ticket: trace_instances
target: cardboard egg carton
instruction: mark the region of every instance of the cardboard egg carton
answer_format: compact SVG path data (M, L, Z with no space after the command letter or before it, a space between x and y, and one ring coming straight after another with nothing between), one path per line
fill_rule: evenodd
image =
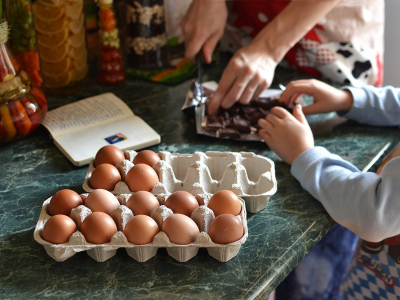
M153 166L158 174L160 182L156 184L151 192L156 195L161 194L169 194L177 191L182 190L195 194L201 194L208 193L213 194L220 190L230 190L246 201L247 212L255 213L266 207L271 196L276 193L277 188L277 184L275 176L275 166L273 161L265 157L249 152L219 152L213 151L205 152L196 152L192 154L180 154L161 151L159 154L161 160ZM112 193L117 194L132 193L124 181L126 175L133 166L132 162L137 153L134 151L126 151L125 156L127 159L119 163L117 167L121 174L122 181L117 183ZM82 189L88 192L92 191L89 185L91 174L95 168L92 161L89 166Z
M42 229L47 221L51 217L48 213L48 208L51 198L47 199L43 204L41 212L34 233L34 238L39 244L43 245L48 255L58 262L62 262L76 254L77 252L86 251L88 255L98 262L103 262L114 256L118 248L125 248L129 256L139 262L145 262L157 254L158 248L166 248L169 255L180 262L185 262L196 256L199 248L207 248L209 255L222 262L225 262L237 255L242 244L247 240L248 234L248 229L246 215L245 202L241 199L242 208L240 213L237 217L243 225L244 231L243 237L232 243L224 245L214 243L209 236L207 232L210 225L215 218L213 211L207 207L211 194L194 195L199 203L199 207L193 211L191 217L199 227L200 234L198 235L193 243L186 245L179 245L170 242L167 235L161 231L163 220L174 213L164 205L164 204L169 195L159 195L157 198L161 205L153 211L151 216L156 222L160 228L160 232L156 235L151 243L144 245L134 245L129 243L123 232L126 224L133 217L133 213L126 205L132 194L125 194L116 196L121 205L112 212L111 215L117 225L118 232L114 235L109 243L99 245L88 243L83 235L79 230L82 223L87 216L91 213L90 209L83 205L73 209L70 216L77 225L78 231L72 235L67 243L61 244L52 244L44 240L41 236ZM83 196L84 201L87 194Z

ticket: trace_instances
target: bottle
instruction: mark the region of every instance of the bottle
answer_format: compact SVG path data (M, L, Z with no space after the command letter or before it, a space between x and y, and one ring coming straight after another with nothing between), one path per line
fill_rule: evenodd
M29 76L20 66L10 51L7 45L8 33L8 26L7 22L3 18L0 22L0 143L4 143L13 141L23 137L34 131L44 119L47 111L47 100L41 88L34 83Z
M165 26L164 4L163 0L126 0L126 39L127 57L129 66L136 69L147 70L161 68L167 66L169 61L167 43L167 38Z
M99 82L103 84L117 84L123 82L126 78L126 74L123 67L122 57L120 49L120 43L115 15L113 8L113 0L99 0L99 11L100 27L99 34L101 42L100 63L100 70L98 76Z
M40 0L33 3L32 8L39 47L39 52L46 91L52 94L70 94L75 92L83 86L89 69L88 62L88 53L86 43L85 19L83 10L84 4L84 0Z

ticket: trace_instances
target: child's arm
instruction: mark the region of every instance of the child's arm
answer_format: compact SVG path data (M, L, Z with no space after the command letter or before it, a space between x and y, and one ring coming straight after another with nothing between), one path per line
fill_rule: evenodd
M347 90L352 94L353 102L351 110L349 112L342 115L343 117L354 120L360 123L378 126L400 126L400 89L390 86L379 88L371 86L361 88L347 87L341 88Z
M337 156L330 153L324 148L315 147L301 154L294 162L291 169L293 176L301 183L302 187L312 194L315 198L319 200L333 219L338 223L349 229L367 241L378 242L386 238L400 234L400 220L399 216L400 210L400 158L394 159L387 164L382 171L381 176L371 172L361 173L356 167Z
M374 173L361 173L356 167L337 156L330 153L325 149L320 147L314 147L314 143L312 133L299 105L294 110L292 115L282 108L274 107L266 118L259 120L259 124L263 129L259 132L270 148L274 151L286 162L293 165L291 171L294 177L300 182L303 187L322 203L328 212L336 222L348 228L365 240L376 242L388 237L400 234L400 174L400 158L393 159L384 168L380 176Z
M396 126L400 125L400 89L389 86L381 88L370 86L360 88L348 87L344 87L340 90L317 80L299 80L290 83L280 97L280 101L288 105L294 102L299 95L304 93L313 96L314 100L313 104L303 108L304 115L336 111L342 116L356 121L362 123L379 126Z

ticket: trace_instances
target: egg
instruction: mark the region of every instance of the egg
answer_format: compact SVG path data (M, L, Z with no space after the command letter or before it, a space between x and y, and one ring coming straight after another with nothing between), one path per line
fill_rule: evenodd
M137 164L131 168L126 176L125 181L129 188L133 192L142 191L146 191L150 192L153 188L155 184L159 182L158 176L153 168L145 164Z
M155 235L159 232L159 228L156 222L150 217L146 215L138 215L132 218L126 225L124 230L124 234L129 242L135 245L142 245L151 243L153 240Z
M154 152L150 150L143 150L138 153L133 160L133 164L146 164L152 167L154 165L159 161L160 161L160 157Z
M108 164L102 164L95 168L95 169L92 173L90 179L90 187L93 189L105 189L109 191L115 190L114 189L116 184L121 181L121 176L118 170L115 166Z
M227 190L221 190L216 193L211 197L209 201L208 206L211 210L213 210L216 217L222 214L231 214L235 216L241 212L242 206L240 201L237 195L231 191Z
M71 210L83 204L82 197L81 199L80 195L73 191L68 189L64 189L55 193L52 197L49 204L48 209L48 213L52 216L59 214L64 214L62 215L70 216Z
M117 231L117 227L113 219L108 215L104 213L100 212L94 212L87 216L84 220L81 226L81 231L85 238L87 242L94 244L100 244L109 243L112 237Z
M242 237L244 233L244 229L243 225L237 217L231 214L222 214L215 218L211 224L209 228L208 233L211 239L214 243L221 244L228 244L234 242L238 240Z
M110 192L106 190L102 189L99 189L92 191L88 196L85 201L85 206L89 208L92 212L102 212L107 214L111 214L111 212L115 209L120 206L120 204L116 197Z
M118 148L115 146L111 145L107 145L107 146L102 147L97 153L94 160L94 166L98 166L105 163L108 164L115 166L120 162L125 159L123 152Z
M159 207L159 203L157 199L154 195L149 192L145 191L139 191L135 193L129 198L129 199L126 205L129 209L131 209L134 215L145 215L150 216L152 211L158 207Z
M42 238L48 242L54 244L60 244L67 243L73 233L77 231L76 223L69 217L61 214L59 215L55 215L50 218L45 224L41 233Z
M195 222L190 218L185 215L181 214L173 214L166 218L162 225L162 230L168 237L171 243L182 245L190 244L194 242L196 238L199 233L199 229Z
M169 208L175 213L183 214L189 217L190 217L194 209L198 208L200 206L199 205L196 199L193 195L188 192L184 191L179 191L172 193L167 199L164 205Z

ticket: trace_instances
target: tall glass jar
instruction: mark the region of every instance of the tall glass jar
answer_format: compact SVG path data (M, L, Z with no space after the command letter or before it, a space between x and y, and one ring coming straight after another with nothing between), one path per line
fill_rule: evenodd
M117 23L113 6L113 0L98 0L99 8L100 29L99 32L101 43L100 68L98 79L100 83L109 85L122 83L126 78L126 74L124 70L120 48L119 33L117 27Z
M41 87L43 83L37 46L36 35L34 26L30 0L6 0L4 3L5 18L6 18L11 28L10 33L9 44L14 55L21 68L28 73L34 84Z
M145 70L165 67L169 63L165 23L164 4L163 0L126 0L126 42L128 65L133 68Z
M32 4L32 8L37 34L37 38L39 46L39 51L45 87L47 91L53 94L68 94L73 93L82 87L88 72L88 54L86 42L85 20L83 10L84 4L84 0L37 0Z
M24 70L21 70L20 66L9 50L7 45L8 27L6 20L0 20L0 144L21 138L27 135L36 129L43 120L47 111L47 102L44 94L40 87L35 84Z

